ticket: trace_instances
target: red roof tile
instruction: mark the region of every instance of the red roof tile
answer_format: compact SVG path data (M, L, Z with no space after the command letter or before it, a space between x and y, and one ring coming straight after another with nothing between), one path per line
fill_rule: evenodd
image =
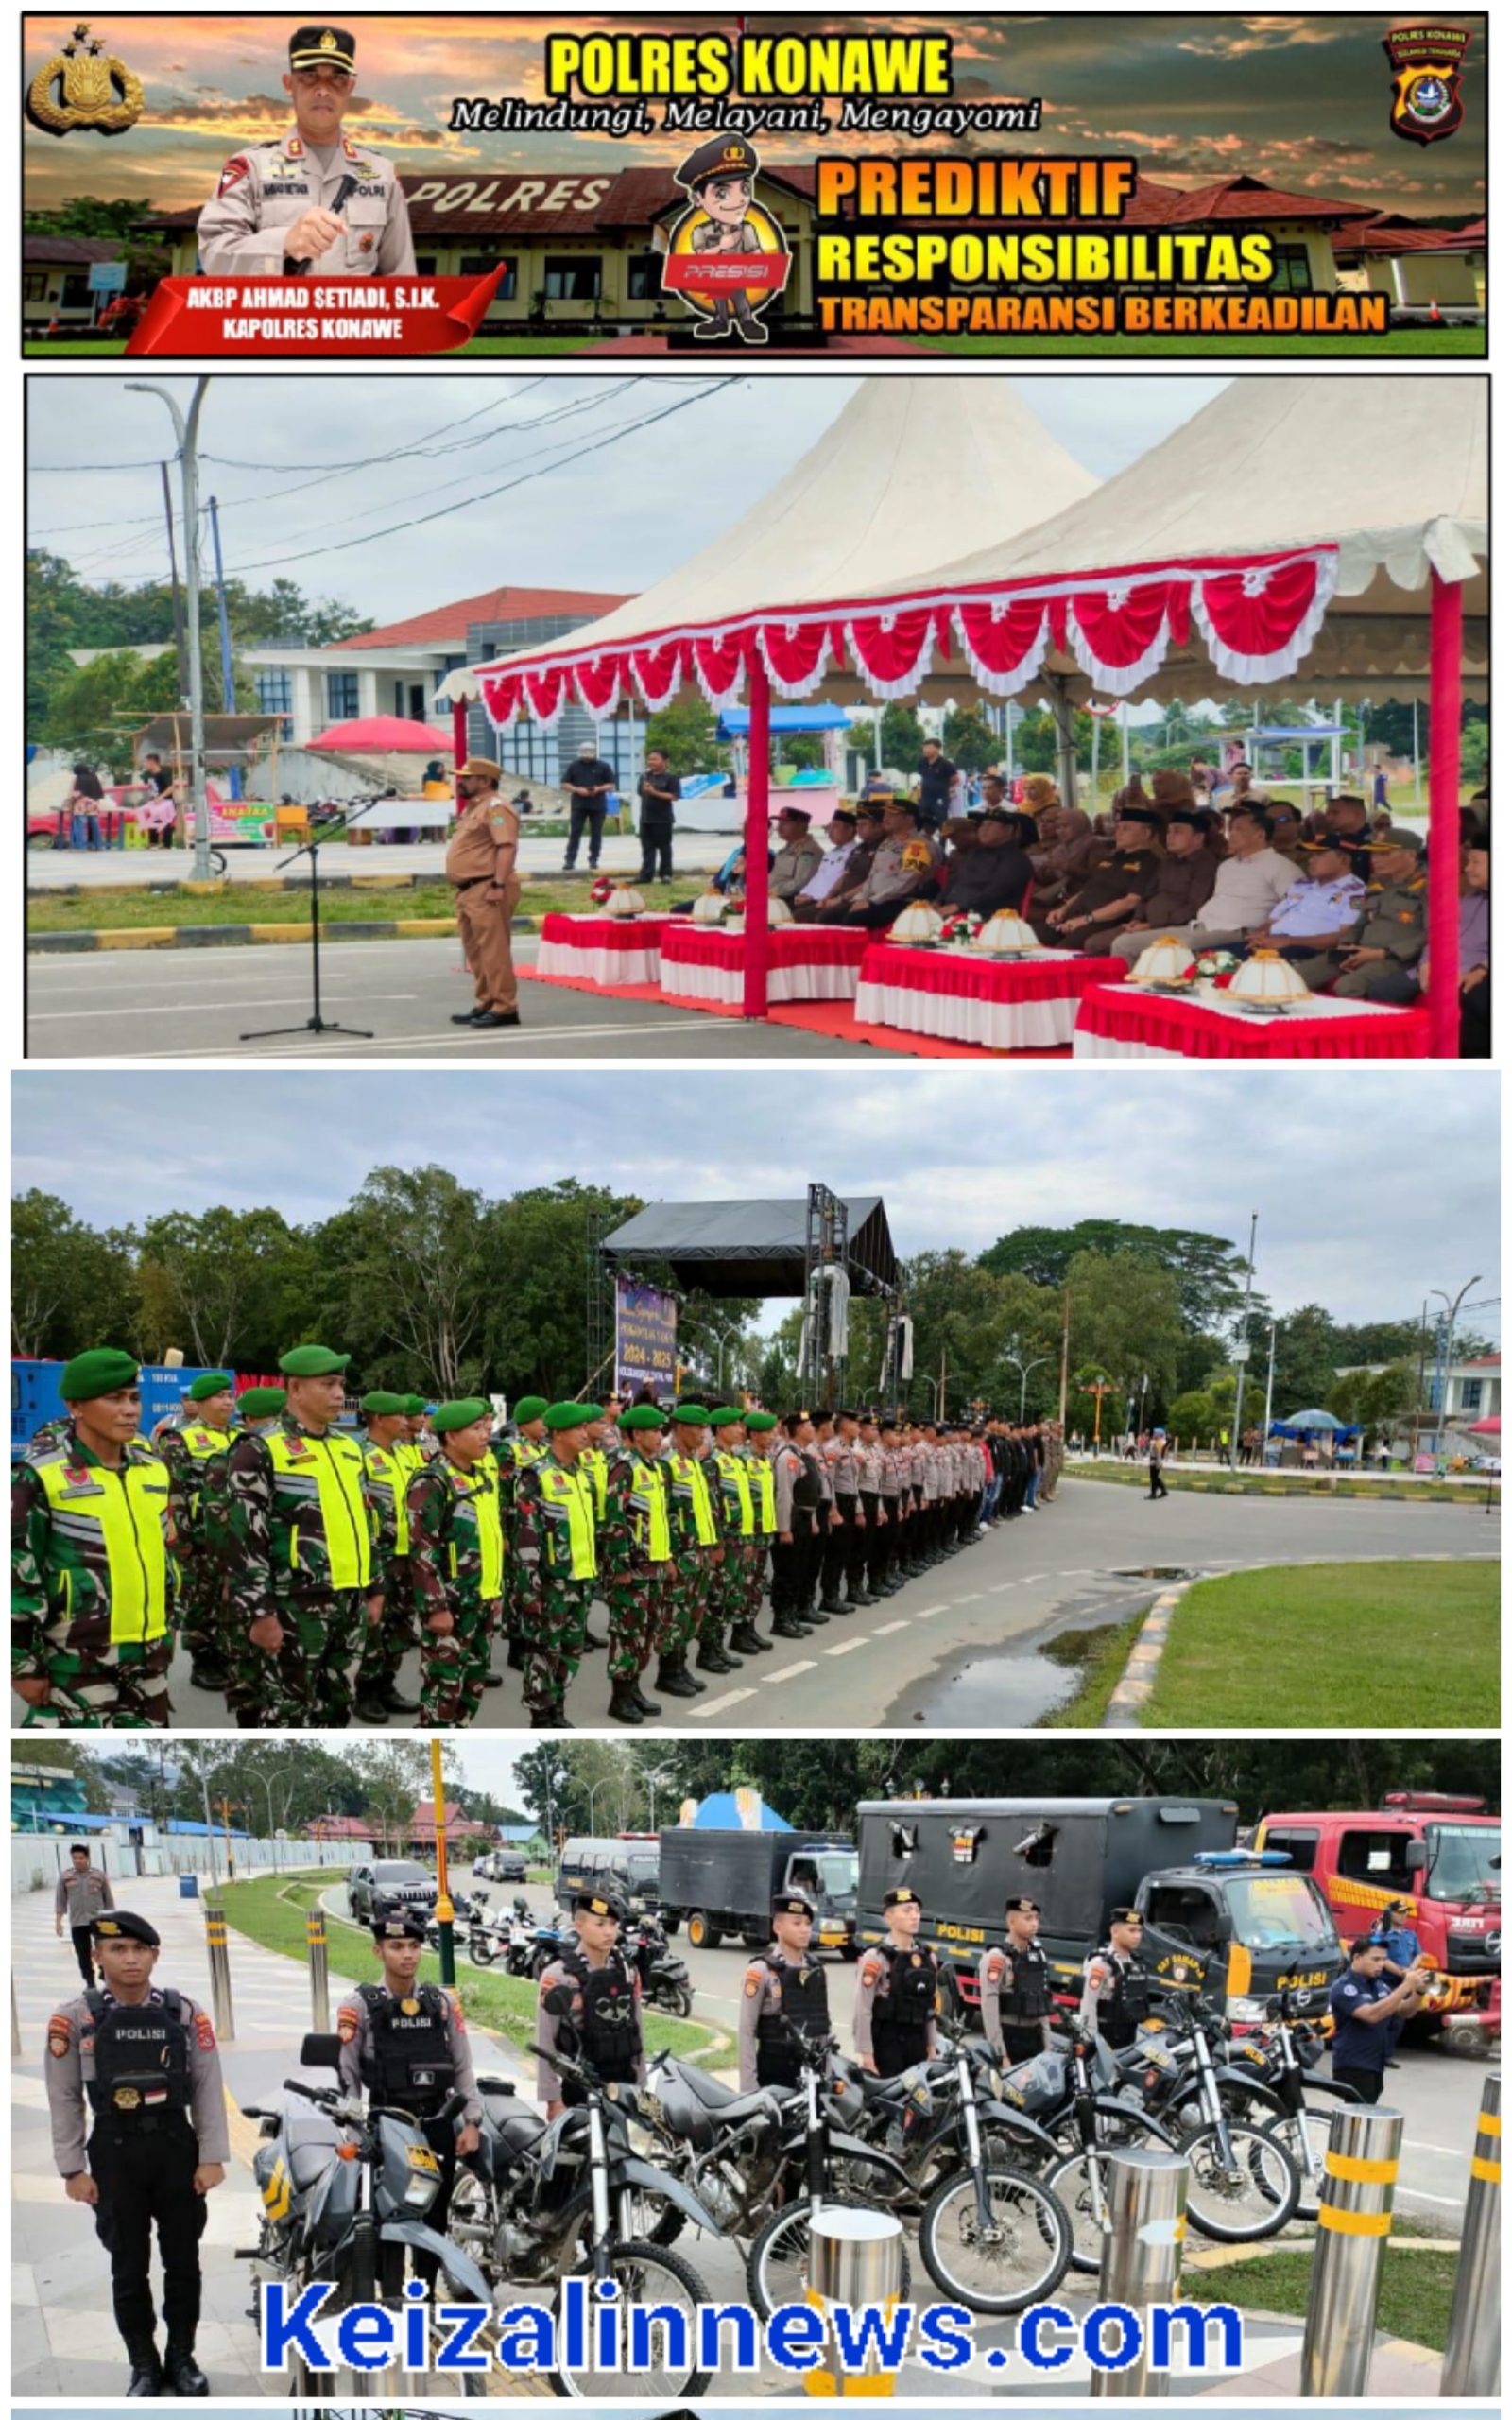
M597 618L628 600L619 594L504 586L333 643L336 648L357 651L398 646L447 644L465 648L469 627L485 622L576 615L583 623Z
M1410 253L1456 253L1484 249L1486 241L1486 223L1484 218L1458 229L1425 227L1398 213L1381 216L1366 226L1346 230L1332 236L1332 249L1339 253L1359 253L1377 258Z

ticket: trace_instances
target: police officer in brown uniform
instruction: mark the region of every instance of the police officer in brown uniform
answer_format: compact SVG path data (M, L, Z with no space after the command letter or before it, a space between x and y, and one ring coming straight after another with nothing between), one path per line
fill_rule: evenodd
M477 1030L520 1026L516 979L511 959L510 927L522 890L516 869L520 823L515 809L500 796L500 768L489 759L469 756L456 778L462 808L453 828L445 861L445 876L454 887L461 944L474 982L476 1005L472 1011L454 1014L452 1023Z
M1413 831L1394 828L1360 851L1357 862L1370 861L1373 877L1360 900L1352 932L1326 954L1292 960L1312 989L1332 982L1334 996L1412 1006L1420 997L1418 965L1426 945L1427 875L1423 867L1421 842Z
M249 148L229 160L198 224L200 267L209 274L280 278L315 269L324 276L414 276L416 264L404 197L392 164L341 132L355 83L355 37L340 27L309 25L293 33L284 86L294 103L295 127L278 142Z
M557 2049L590 2066L602 2083L637 2083L644 2082L644 2056L640 2010L640 1977L618 1945L627 1911L618 1893L581 1889L574 1898L575 1937L541 1975L536 2031L538 2050L548 2053ZM574 2078L558 2072L544 2056L538 2058L537 2093L552 2117L585 2100L583 2086Z
M1006 1944L985 1951L979 1963L978 1976L985 2036L1005 2068L1051 2048L1051 1982L1049 1962L1037 1941L1041 1913L1039 1904L1027 1896L1017 1896L1005 1902Z
M796 2087L800 2081L799 2050L792 2032L820 2040L830 2032L827 1979L821 1963L809 1956L815 1912L813 1904L802 1893L785 1893L773 1899L771 1910L772 1943L750 1960L745 1974L738 2024L740 2089L746 2093L766 2086Z
M128 2397L208 2397L210 2383L193 2360L202 2295L198 2243L206 2222L206 2195L223 2181L230 2151L221 2067L210 2018L186 1995L151 1985L161 1939L147 1919L122 1910L97 1915L92 1928L104 1988L87 1990L57 2009L48 2023L46 2080L54 2156L70 2200L93 2207L97 2233L111 2258L114 2318L130 2360ZM163 2271L164 2355L157 2353L150 2266L154 2225ZM86 2144L86 2107L94 2120Z
M406 2111L418 2121L440 2165L441 2187L427 2213L427 2223L444 2235L457 2160L477 2151L482 2112L461 2006L455 1992L417 1979L425 1945L425 1919L417 1910L391 1906L371 1924L383 1980L357 1986L338 2009L336 2029L341 2044L339 2069L343 2088L352 2097L365 2090L371 2104ZM434 2280L438 2271L436 2255L417 2254L418 2273ZM462 2098L461 2125L439 2114L455 2093Z
M899 1883L885 1893L882 1903L889 1939L879 1946L868 1949L859 1963L853 2028L854 2051L866 2069L886 2079L935 2055L938 1962L933 1951L917 1945L923 1903L912 1886Z

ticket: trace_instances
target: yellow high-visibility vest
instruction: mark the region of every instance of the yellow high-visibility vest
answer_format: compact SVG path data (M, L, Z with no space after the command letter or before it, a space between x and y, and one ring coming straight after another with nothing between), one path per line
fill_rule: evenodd
M182 1426L178 1432L194 1460L207 1460L226 1451L233 1441L232 1432L228 1430L217 1430L206 1425Z
M594 1495L596 1520L601 1524L607 1517L608 1455L601 1447L584 1448L579 1457L579 1465L590 1478Z
M549 1455L542 1457L539 1472L541 1493L548 1502L562 1506L567 1512L571 1579L588 1580L597 1576L596 1545L592 1490L588 1476L576 1468L567 1469Z
M670 1525L667 1505L664 1469L660 1462L648 1461L637 1453L630 1457L632 1482L628 1499L632 1532L642 1552L653 1563L664 1563L671 1559Z
M739 1507L739 1535L745 1539L754 1534L754 1508L751 1490L749 1463L745 1457L733 1451L719 1450L716 1459L721 1475L732 1483Z
M480 1595L486 1601L502 1594L504 1561L503 1527L495 1475L490 1477L480 1461L470 1472L450 1464L448 1473L456 1500L471 1501L475 1514L481 1553ZM449 1547L450 1571L455 1578L457 1568L457 1555L455 1544Z
M287 1478L315 1480L328 1558L330 1584L335 1588L369 1588L372 1575L372 1545L370 1520L364 1486L365 1464L362 1450L353 1438L334 1431L320 1438L276 1428L266 1440L275 1471ZM298 1530L291 1527L291 1563L298 1563Z
M756 1459L750 1466L749 1477L756 1493L755 1511L755 1527L757 1534L775 1535L777 1530L775 1490L775 1473L770 1460L764 1456Z
M700 1462L693 1458L674 1452L667 1457L668 1466L676 1481L687 1489L693 1508L696 1540L700 1545L713 1546L718 1544L718 1531L709 1494L707 1477Z
M167 1607L167 1539L169 1476L166 1466L156 1459L128 1464L117 1470L76 1462L65 1455L38 1464L54 1527L84 1548L93 1543L103 1548L106 1564L112 1644L148 1643L165 1634Z
M404 1457L404 1447L400 1443L386 1448L369 1441L365 1448L368 1470L375 1485L383 1489L392 1501L395 1520L395 1554L401 1556L407 1555L409 1548L407 1496L408 1482L413 1473Z

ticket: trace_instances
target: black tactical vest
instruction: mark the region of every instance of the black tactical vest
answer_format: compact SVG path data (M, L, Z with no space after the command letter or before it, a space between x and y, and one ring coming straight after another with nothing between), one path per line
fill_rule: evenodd
M756 2026L758 2083L797 2087L801 2076L799 2051L785 2029L788 2024L809 2038L827 2035L830 2024L826 1974L819 1962L806 1959L797 1966L769 1950L759 1953L759 1961L780 1979L781 2001L776 2005L765 1990Z
M880 1954L886 1960L889 1971L887 1994L877 1993L872 2008L873 2047L879 2072L889 2076L923 2060L928 2053L928 2028L934 2014L939 1971L934 1952L926 1948L900 1949L889 1943L882 1945Z
M189 2034L180 1994L172 1990L153 1995L144 2005L123 2005L95 1989L84 1994L93 2026L94 2076L86 2089L91 2107L114 2129L134 2127L166 2113L183 2113L190 2107Z
M1052 2008L1048 1961L1037 1943L1025 1947L1009 1943L1005 1951L1012 1967L1012 1983L1000 1994L1000 2008L1004 2018L1015 2025L1033 2022L1048 2015Z
M561 1952L559 1962L573 1979L576 1994L557 1985L546 2005L558 2019L558 2041L568 2056L582 2056L606 2082L634 2082L641 2053L641 2031L632 1973L619 1949L611 1951L604 1967L595 1970L578 1951L569 1948ZM558 1993L565 2005L556 2006Z
M438 1985L417 1983L409 1996L400 1999L385 1984L363 1984L357 1991L369 2017L362 2037L360 2074L370 2100L377 2105L403 2110L420 2118L436 2114L453 2088L455 2064L450 2031L451 2004Z
M817 1459L810 1450L799 1449L801 1472L795 1479L793 1489L793 1509L808 1512L816 1512L824 1499L823 1484Z
M1098 2021L1101 2031L1114 2048L1131 2040L1135 2030L1150 2013L1150 1989L1148 1973L1139 1964L1125 1964L1110 1945L1105 1944L1096 1954L1108 1967L1113 1980L1098 2000Z

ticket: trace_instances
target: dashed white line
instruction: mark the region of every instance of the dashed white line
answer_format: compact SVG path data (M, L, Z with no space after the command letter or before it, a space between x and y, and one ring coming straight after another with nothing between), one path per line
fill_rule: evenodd
M952 1601L956 1605L965 1605L975 1601L979 1601L983 1592L972 1592L962 1596Z
M755 1688L741 1688L725 1694L703 1706L692 1710L696 1719L707 1719L723 1712L756 1694Z
M871 1635L879 1638L905 1629L909 1626L909 1619L905 1617L879 1627Z
M865 1647L868 1643L865 1637L846 1640L822 1651L829 1657L838 1657Z
M769 1673L765 1677L768 1685L778 1685L800 1674L817 1668L815 1660L809 1659L795 1663Z
M1015 1581L1006 1581L1000 1583L995 1583L987 1593L993 1594L1005 1593L1020 1583Z
M923 1619L931 1617L938 1613L949 1609L946 1603L942 1602L919 1610L914 1616L915 1619Z

